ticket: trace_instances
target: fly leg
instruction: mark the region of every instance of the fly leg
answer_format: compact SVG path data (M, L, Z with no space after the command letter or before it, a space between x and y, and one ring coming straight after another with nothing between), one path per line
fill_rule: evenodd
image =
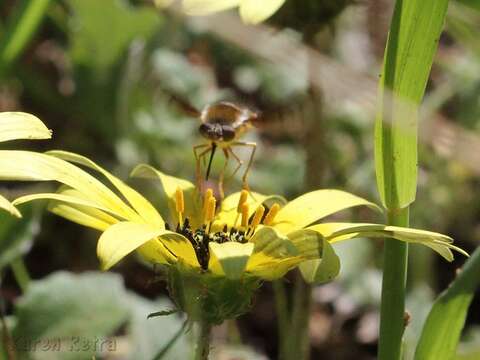
M212 148L212 144L201 144L193 147L193 150L196 162L196 170L195 170L197 186L201 193L202 188L202 184L201 163L201 158L205 159L205 155L209 152L210 152Z
M235 142L231 145L233 146L242 147L249 147L251 150L250 156L247 165L246 169L242 177L242 188L249 191L250 192L247 180L248 174L253 163L253 159L256 151L257 146L256 143L252 142Z
M230 181L236 174L239 170L243 164L243 161L234 153L230 147L226 148L226 150L230 153L237 163L237 165L235 169L233 171L228 177L225 181L226 182Z

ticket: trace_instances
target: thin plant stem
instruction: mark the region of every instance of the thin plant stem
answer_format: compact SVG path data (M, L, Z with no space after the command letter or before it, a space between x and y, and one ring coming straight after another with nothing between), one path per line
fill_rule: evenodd
M405 326L405 299L407 274L408 244L395 240L385 241L381 303L380 336L379 339L378 360L397 360L401 358L401 344ZM388 225L409 227L409 208L407 207L398 211L388 210Z
M279 350L279 354L278 358L281 360L288 360L288 350L290 347L290 342L293 337L288 337L286 336L289 325L288 312L287 296L284 284L282 279L273 282L272 284L274 292L276 310L278 331Z
M298 272L295 284L292 318L292 328L294 335L294 346L290 346L289 359L294 360L309 360L310 355L309 321L310 317L312 302L311 300L312 296L312 286L304 281L300 273Z
M212 327L211 324L204 320L198 322L198 335L195 347L195 360L208 360L210 348L211 330Z
M27 290L28 286L30 283L30 276L23 260L21 257L19 257L11 262L10 265L11 268L16 281L18 285L24 294Z

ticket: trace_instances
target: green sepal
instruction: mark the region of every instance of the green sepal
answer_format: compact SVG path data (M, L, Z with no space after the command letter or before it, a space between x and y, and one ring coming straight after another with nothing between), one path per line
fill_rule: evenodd
M175 266L171 266L168 271L168 284L170 296L177 306L180 309L186 313L190 321L205 321L211 324L221 324L224 320L235 318L249 311L251 307L253 295L260 285L260 279L249 276L244 276L239 279L230 279L195 270L179 262Z

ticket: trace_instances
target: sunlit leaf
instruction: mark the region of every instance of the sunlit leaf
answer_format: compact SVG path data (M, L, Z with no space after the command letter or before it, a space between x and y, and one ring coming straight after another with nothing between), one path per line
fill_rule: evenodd
M422 100L440 35L442 31L447 8L448 0L410 0L406 1L397 1L388 39L383 71L380 82L379 110L376 122L375 137L375 151L377 183L382 202L385 207L397 209L405 207L415 199L417 179L417 124L418 112L417 107Z
M436 299L424 325L416 350L415 359L422 360L453 359L455 354L462 330L464 326L469 306L480 283L480 248L477 248L470 259L467 260L457 277L449 287Z

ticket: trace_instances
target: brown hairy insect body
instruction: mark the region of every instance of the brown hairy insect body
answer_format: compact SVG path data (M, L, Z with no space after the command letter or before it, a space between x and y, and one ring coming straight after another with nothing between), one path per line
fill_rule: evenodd
M239 140L244 133L249 130L258 119L259 115L245 107L240 106L229 102L220 102L208 105L200 112L196 113L201 122L199 129L200 133L209 143L197 145L193 147L197 165L197 181L201 182L201 159L210 154L205 180L208 180L210 173L212 161L217 148L221 148L226 160L219 177L219 189L223 198L223 184L225 180L225 172L231 156L237 163L236 167L229 178L233 177L240 169L243 163L233 151L232 147L249 147L251 151L247 166L242 177L243 188L248 189L247 179L248 173L252 164L256 148L256 144L252 142L244 142ZM190 106L189 113L193 115L192 109Z

